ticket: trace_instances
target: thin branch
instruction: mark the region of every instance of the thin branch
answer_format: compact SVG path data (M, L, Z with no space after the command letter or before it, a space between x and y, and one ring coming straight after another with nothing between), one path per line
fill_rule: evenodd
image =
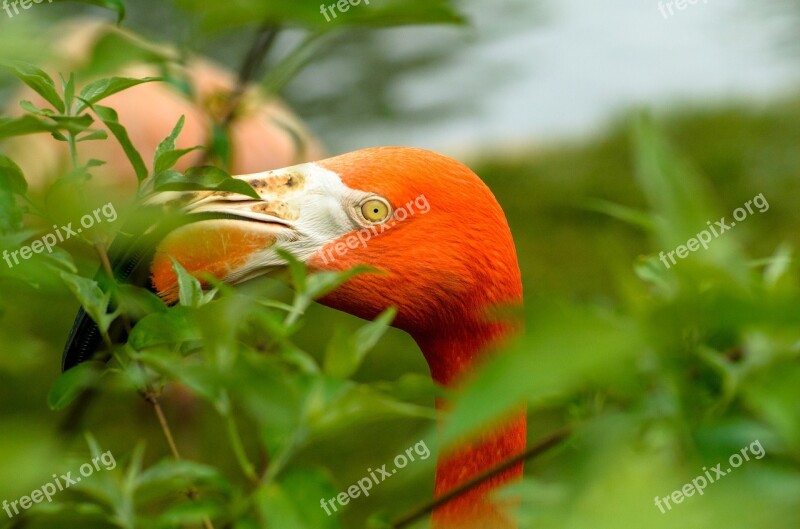
M181 461L182 459L173 435L172 430L160 404L159 398L155 391L150 391L145 394L145 399L152 405L157 417L172 454L176 461ZM191 489L186 492L187 497L192 501L197 500L198 494L196 490ZM208 516L203 516L203 524L206 529L214 529L212 522Z
M526 461L543 453L555 446L571 435L573 430L568 427L555 433L529 448L523 452L512 457L492 468L476 476L463 484L433 500L429 503L396 520L391 527L395 529L407 527L432 512L436 509L471 490L480 484L522 462Z
M176 444L169 424L164 413L157 395L153 392L149 392L146 396L146 399L153 407L163 432L173 456L176 461L181 461L181 456Z
M220 122L222 126L226 128L231 123L246 88L248 84L254 79L259 68L272 48L280 31L279 27L271 23L264 23L258 30L250 48L247 53L239 71L236 87L230 97L228 104L227 109Z
M272 48L280 31L279 26L265 21L257 31L254 39L243 61L238 74L236 84L228 98L220 117L215 122L226 132L234 119L240 103L248 84L253 80L259 68ZM206 149L196 165L203 165L209 162L211 150Z

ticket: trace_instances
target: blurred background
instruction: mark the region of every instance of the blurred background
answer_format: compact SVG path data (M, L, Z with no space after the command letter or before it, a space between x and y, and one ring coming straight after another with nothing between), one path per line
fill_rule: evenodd
M279 105L255 117L281 148L244 160L228 154L229 168L256 171L377 145L410 145L440 151L468 163L488 184L507 214L517 246L526 295L527 330L501 371L509 378L480 378L460 396L448 431L464 433L503 413L509 396L528 400L531 443L568 424L577 429L571 441L527 465L518 511L521 527L789 527L800 522L800 298L794 254L800 240L800 51L796 45L800 5L792 0L708 0L664 16L657 0L612 0L602 3L538 0L387 2L358 23L328 26L317 9L281 7L277 2L128 1L122 29L137 40L116 39L114 1L41 3L11 18L0 10L0 59L29 61L54 75L74 71L85 81L145 62L162 74L166 64L184 64L185 70L167 80L175 90L194 81L200 116L225 114L192 76L191 57L205 56L230 73L223 84L230 89L261 26L255 14L280 20L281 30L252 76L254 105ZM328 416L336 427L313 436L292 452L292 468L312 477L283 481L254 500L237 474L225 431L212 407L179 388L167 391L164 406L187 458L212 466L230 481L234 492L217 508L233 527L359 527L394 519L431 499L435 458L417 464L367 498L352 502L340 518L318 518L318 491L337 492L421 439L437 447L432 388L424 360L410 337L391 329L350 381L395 398L383 408ZM64 432L71 410L50 410L46 397L60 373L60 354L79 303L46 267L32 264L27 270L0 274L0 499L14 500L87 459L86 430L127 466L141 440L146 468L169 454L151 411L133 392L107 387L74 431ZM0 527L196 527L191 514L159 516L168 500L146 501L130 490L134 525L123 524L118 503L89 488L16 520L0 519ZM52 205L46 186L65 171L66 151L46 134L8 139L0 149L23 168L33 195ZM713 249L695 254L667 272L656 257L763 192L771 208L747 219ZM652 503L758 439L768 455L745 465L706 492L663 514ZM364 322L314 304L292 340L320 362L336 333L354 333ZM95 180L101 197L123 197L136 178L115 166ZM247 453L261 451L256 405L243 396L241 428ZM6 116L20 115L21 83L5 70L0 75L0 103ZM81 273L90 278L99 265L90 246L65 244ZM248 289L291 301L290 289L268 280ZM101 19L101 31L81 46L66 38L95 24ZM148 109L118 100L121 124ZM176 119L165 114L158 126L151 147L168 134ZM253 500L277 515L239 516ZM185 146L208 140L198 117ZM4 226L4 235L38 226L27 214L18 226ZM261 150L253 128L250 138L238 152ZM214 151L223 163L235 137ZM276 389L265 400L276 406L282 397ZM103 159L104 147L98 143L92 157Z

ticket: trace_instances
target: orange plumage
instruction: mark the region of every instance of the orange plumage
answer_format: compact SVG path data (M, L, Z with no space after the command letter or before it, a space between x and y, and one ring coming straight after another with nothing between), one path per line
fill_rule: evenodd
M493 319L490 313L497 306L522 304L522 287L514 244L505 216L491 192L472 171L457 161L425 150L395 147L369 149L288 170L244 177L262 191L262 203L221 194L202 197L200 210L251 215L253 222L243 220L205 221L179 230L161 244L152 271L155 288L167 299L175 299L175 279L168 256L173 255L192 273L208 272L223 280L242 266L274 266L274 246L294 245L311 270L343 271L358 265L369 265L384 273L358 275L320 301L324 304L369 320L393 305L398 311L394 325L408 332L418 343L437 382L447 386L457 386L483 360L488 351L514 331L515 323ZM441 495L525 449L525 415L522 411L478 442L444 453L437 469L435 493ZM522 475L521 463L441 507L432 516L435 529L470 527L508 529L516 526L487 500L487 492ZM358 205L372 196L388 202L396 215L377 228L358 216ZM331 249L344 246L358 233L373 228L369 242L362 245L349 245L333 259ZM407 217L401 221L396 213L405 208ZM274 204L264 216L263 203ZM300 212L281 215L279 211Z

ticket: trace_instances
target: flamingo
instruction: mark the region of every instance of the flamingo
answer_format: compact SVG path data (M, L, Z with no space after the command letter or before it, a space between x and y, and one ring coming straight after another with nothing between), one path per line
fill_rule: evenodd
M514 243L504 213L488 187L466 166L453 159L425 150L400 147L383 147L363 150L314 163L238 177L248 182L259 194L260 200L231 193L209 192L162 193L158 199L166 203L182 197L189 213L217 213L227 217L200 221L176 229L161 241L150 266L151 288L170 303L177 298L178 282L170 257L177 259L192 275L207 273L233 285L286 265L276 249L283 248L305 262L311 271L345 271L357 265L368 265L385 273L357 275L320 301L325 305L370 320L392 306L398 310L393 325L411 335L421 349L434 380L445 387L456 387L486 358L490 350L515 331L517 322L489 317L489 310L499 305L519 305L522 301L522 286ZM524 450L526 441L526 419L523 411L476 441L440 455L436 471L435 492L438 497ZM436 509L431 517L434 529L470 528L514 529L517 525L489 500L489 492L522 476L522 462ZM352 243L360 233L364 240L365 229L372 235L364 244ZM72 354L68 345L66 359Z

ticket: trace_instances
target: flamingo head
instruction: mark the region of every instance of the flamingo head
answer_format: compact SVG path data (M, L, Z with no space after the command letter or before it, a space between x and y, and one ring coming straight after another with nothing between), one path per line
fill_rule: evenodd
M157 293L170 302L177 298L177 281L169 256L179 261L191 274L210 273L224 281L235 284L285 265L276 249L283 248L305 262L312 271L342 271L366 264L376 271L355 276L322 300L326 305L370 320L393 305L398 311L394 325L410 333L419 342L454 333L468 334L485 325L486 311L496 305L519 303L522 295L520 277L513 241L503 212L487 186L465 165L442 155L419 149L388 147L363 150L315 163L240 177L259 193L260 200L230 193L194 193L180 197L189 201L188 211L224 214L234 217L197 222L176 230L161 243L152 266L152 281Z

